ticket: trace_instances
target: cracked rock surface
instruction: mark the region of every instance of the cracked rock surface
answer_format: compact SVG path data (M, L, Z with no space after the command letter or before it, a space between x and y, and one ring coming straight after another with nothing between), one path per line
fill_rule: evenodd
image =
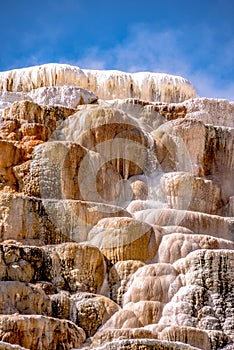
M151 73L135 75L130 73L83 70L77 67L56 64L28 68L0 73L0 350L69 350L74 349L95 350L222 350L234 349L234 103L226 100L198 98L192 85L183 78Z

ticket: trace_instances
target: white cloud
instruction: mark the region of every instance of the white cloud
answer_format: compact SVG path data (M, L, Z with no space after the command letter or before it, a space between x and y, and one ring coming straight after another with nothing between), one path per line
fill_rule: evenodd
M86 51L85 55L78 60L69 60L69 62L65 59L59 61L62 63L67 63L77 65L81 68L94 69L106 69L107 63L107 62L104 56L103 58L102 55L100 51L101 50L96 47L92 47L94 48L90 48Z
M59 63L67 63L90 69L116 69L130 72L143 71L163 72L182 76L191 81L200 96L219 98L226 98L230 100L234 100L234 81L230 79L234 74L234 41L232 37L222 41L217 38L216 32L204 24L190 30L184 27L179 30L153 30L146 24L142 23L137 25L131 26L126 36L122 41L107 48L102 48L97 46L85 48L80 57L76 57L72 60L66 58L66 56L60 58ZM14 66L22 66L22 60L24 66L41 64L47 62L47 57L51 57L51 53L53 48L53 44L59 41L61 33L61 29L58 25L57 29L45 27L40 33L29 33L23 38L23 42L26 48L35 43L33 54L29 56L19 57L18 62L14 62ZM36 45L41 41L45 42L49 45Z
M231 100L229 101L234 101L234 81L233 83L225 84L225 86L223 86L217 81L212 77L201 72L202 73L197 73L193 75L191 75L191 80L193 84L196 88L198 95L201 97L217 98Z
M139 71L145 71L164 72L182 76L190 80L197 90L199 95L208 97L234 99L234 82L228 83L221 79L222 74L233 65L234 40L224 43L218 43L214 33L204 25L201 30L204 34L200 39L199 35L194 38L190 38L184 34L186 29L180 30L152 31L145 24L140 24L131 27L127 36L122 42L114 46L111 49L91 48L76 62L81 68L104 69L114 69L132 72Z
M131 27L130 31L125 40L109 49L103 50L96 47L88 50L83 57L78 60L79 65L87 67L90 62L96 62L104 68L109 68L133 72L134 71L148 71L165 72L177 74L182 70L185 72L188 65L181 55L178 48L178 39L181 33L179 32L168 31L160 32L152 32L142 24L140 25Z

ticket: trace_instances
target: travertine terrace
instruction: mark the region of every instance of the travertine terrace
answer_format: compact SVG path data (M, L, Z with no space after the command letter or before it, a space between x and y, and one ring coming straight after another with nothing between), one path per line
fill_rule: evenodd
M95 71L62 64L50 64L0 72L0 349L61 350L75 349L118 350L194 349L213 350L234 349L234 102L226 100L199 98L190 82L183 78L160 73L127 73L116 71Z

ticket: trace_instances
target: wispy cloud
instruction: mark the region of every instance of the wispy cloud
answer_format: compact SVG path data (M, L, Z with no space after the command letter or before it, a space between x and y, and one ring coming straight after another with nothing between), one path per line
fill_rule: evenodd
M108 57L107 52L103 51L102 51L97 47L94 47L87 49L84 56L82 56L79 60L75 59L69 61L64 57L59 60L59 63L67 63L75 65L77 65L81 68L96 69L107 69L108 67Z
M77 62L82 67L89 67L90 63L95 62L100 62L104 68L109 68L129 71L129 72L146 70L162 72L170 72L175 74L182 70L186 71L188 65L181 55L178 48L178 42L182 33L174 31L152 32L143 24L140 25L132 26L126 38L122 42L111 48L103 49L97 47L89 49Z
M200 96L219 98L226 98L234 101L234 37L219 32L219 28L208 27L206 23L202 23L192 28L180 26L180 29L165 28L160 30L158 26L153 28L144 23L136 24L130 26L125 37L119 43L104 48L98 45L91 47L84 47L82 53L76 58L72 52L74 48L67 45L60 50L60 40L64 39L63 25L52 26L42 21L42 16L38 20L40 31L27 31L20 42L21 52L15 60L13 68L40 64L51 62L51 56L55 61L58 56L58 62L71 64L90 69L114 69L131 72L144 71L163 72L183 76L192 82Z
M198 72L194 74L192 72L191 75L191 81L196 88L197 92L200 97L205 97L216 98L227 99L231 101L234 101L234 81L229 83L223 84L217 80L213 77L203 72Z
M186 28L182 30L153 31L144 24L140 24L131 27L127 36L122 42L109 49L102 49L97 47L91 48L87 51L76 62L81 68L104 69L115 69L132 72L139 71L145 71L164 72L183 76L191 81L197 90L199 95L208 97L234 99L234 83L228 76L228 71L233 71L234 51L234 41L218 42L214 32L204 25L200 30L204 34L200 39L199 32L197 37L192 38L185 34ZM223 78L226 73L226 79Z

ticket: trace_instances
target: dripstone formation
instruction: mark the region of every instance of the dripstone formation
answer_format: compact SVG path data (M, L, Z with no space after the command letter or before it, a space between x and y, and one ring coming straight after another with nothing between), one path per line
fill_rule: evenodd
M49 64L0 73L0 350L66 350L70 349L123 350L181 350L222 350L234 349L234 103L226 100L199 98L190 82L183 78L165 74L83 70L77 67L59 64Z

